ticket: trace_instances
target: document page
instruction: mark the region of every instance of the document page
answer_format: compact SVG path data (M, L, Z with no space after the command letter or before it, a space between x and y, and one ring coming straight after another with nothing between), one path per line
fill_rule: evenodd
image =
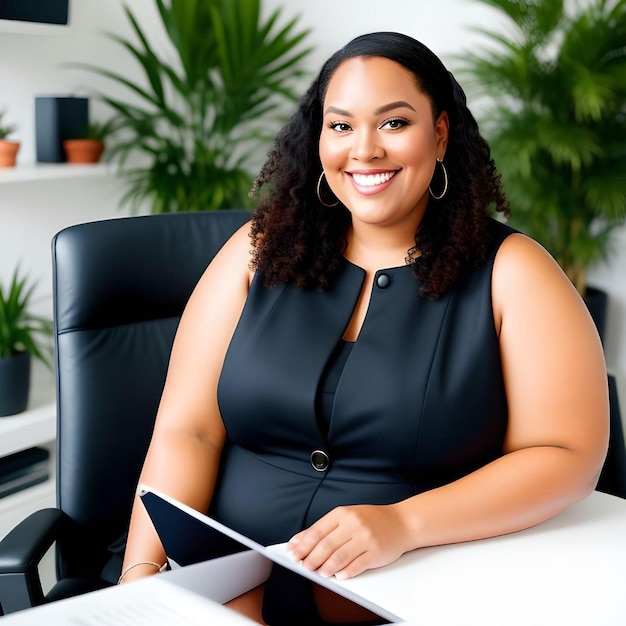
M171 626L181 624L192 626L207 626L207 624L218 624L222 626L248 626L254 622L219 604L167 581L167 575L159 575L146 578L135 582L113 587L4 616L2 620L3 626L31 626L35 624L44 624L48 626L153 626Z

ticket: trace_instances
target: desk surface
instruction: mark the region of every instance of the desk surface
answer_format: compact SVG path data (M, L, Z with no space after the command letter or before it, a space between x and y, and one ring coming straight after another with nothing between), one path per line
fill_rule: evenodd
M384 607L411 624L458 626L588 626L592 624L626 625L626 501L595 491L585 500L552 519L533 528L510 535L472 542L422 549L406 555L390 566L338 583Z
M626 500L595 492L585 500L549 521L530 529L506 536L466 543L422 549L406 555L392 565L365 573L349 581L335 581L338 587L343 587L417 626L588 626L593 623L608 626L626 625ZM246 620L188 590L220 568L216 560L136 582L4 617L2 625L13 626L37 623L56 624L98 624L104 610L117 618L107 623L128 624L144 623L121 619L132 604L138 610L147 605L146 598L166 599L187 612L192 608L207 624L248 624ZM188 586L182 573L195 582ZM163 623L152 617L152 624Z

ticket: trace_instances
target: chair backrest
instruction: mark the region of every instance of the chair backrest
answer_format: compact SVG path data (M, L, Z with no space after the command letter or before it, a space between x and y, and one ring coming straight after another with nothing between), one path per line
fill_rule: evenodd
M618 395L616 378L609 374L608 381L610 408L610 436L607 456L596 488L600 491L626 499L626 446L622 419Z
M114 219L71 226L58 233L52 240L53 288L56 360L57 410L57 504L73 521L71 533L57 541L57 572L59 576L97 576L109 557L107 546L121 535L127 526L136 483L152 431L174 336L181 313L200 275L229 236L251 216L245 211L214 212L158 215Z

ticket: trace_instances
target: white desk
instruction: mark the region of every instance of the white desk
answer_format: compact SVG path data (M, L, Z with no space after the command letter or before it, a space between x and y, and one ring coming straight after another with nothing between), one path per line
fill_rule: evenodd
M410 624L433 626L622 626L626 624L626 500L595 492L591 496L553 519L528 530L506 536L473 542L423 549L406 555L395 563L377 572L373 571L341 584L402 617Z
M596 492L590 497L553 519L534 528L507 536L467 543L423 549L406 555L393 565L365 573L351 580L335 583L402 618L405 623L420 626L623 626L626 622L626 501ZM34 624L141 624L138 613L155 599L161 603L169 598L184 616L192 614L205 624L249 624L247 620L202 597L209 594L218 600L220 591L212 591L211 579L224 579L226 574L218 559L121 586L7 616L2 619L3 626ZM265 558L255 553L242 553L236 557L250 563ZM154 626L165 622L151 614L145 622ZM132 618L126 618L130 606L136 612ZM168 623L197 623L190 619ZM255 568L241 568L244 574ZM108 614L109 621L98 621Z

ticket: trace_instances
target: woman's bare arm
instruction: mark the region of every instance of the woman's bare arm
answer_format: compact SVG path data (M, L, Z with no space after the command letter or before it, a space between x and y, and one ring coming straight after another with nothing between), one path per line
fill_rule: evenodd
M248 267L250 255L249 225L244 225L225 245L202 276L187 305L179 325L171 354L167 377L158 411L154 430L139 482L147 484L201 511L207 510L212 494L225 434L217 403L217 385L225 354L245 301L251 277ZM148 562L160 564L165 561L164 551L140 500L136 496L132 514L123 570L137 563ZM154 565L139 565L124 575L123 582L158 572Z

